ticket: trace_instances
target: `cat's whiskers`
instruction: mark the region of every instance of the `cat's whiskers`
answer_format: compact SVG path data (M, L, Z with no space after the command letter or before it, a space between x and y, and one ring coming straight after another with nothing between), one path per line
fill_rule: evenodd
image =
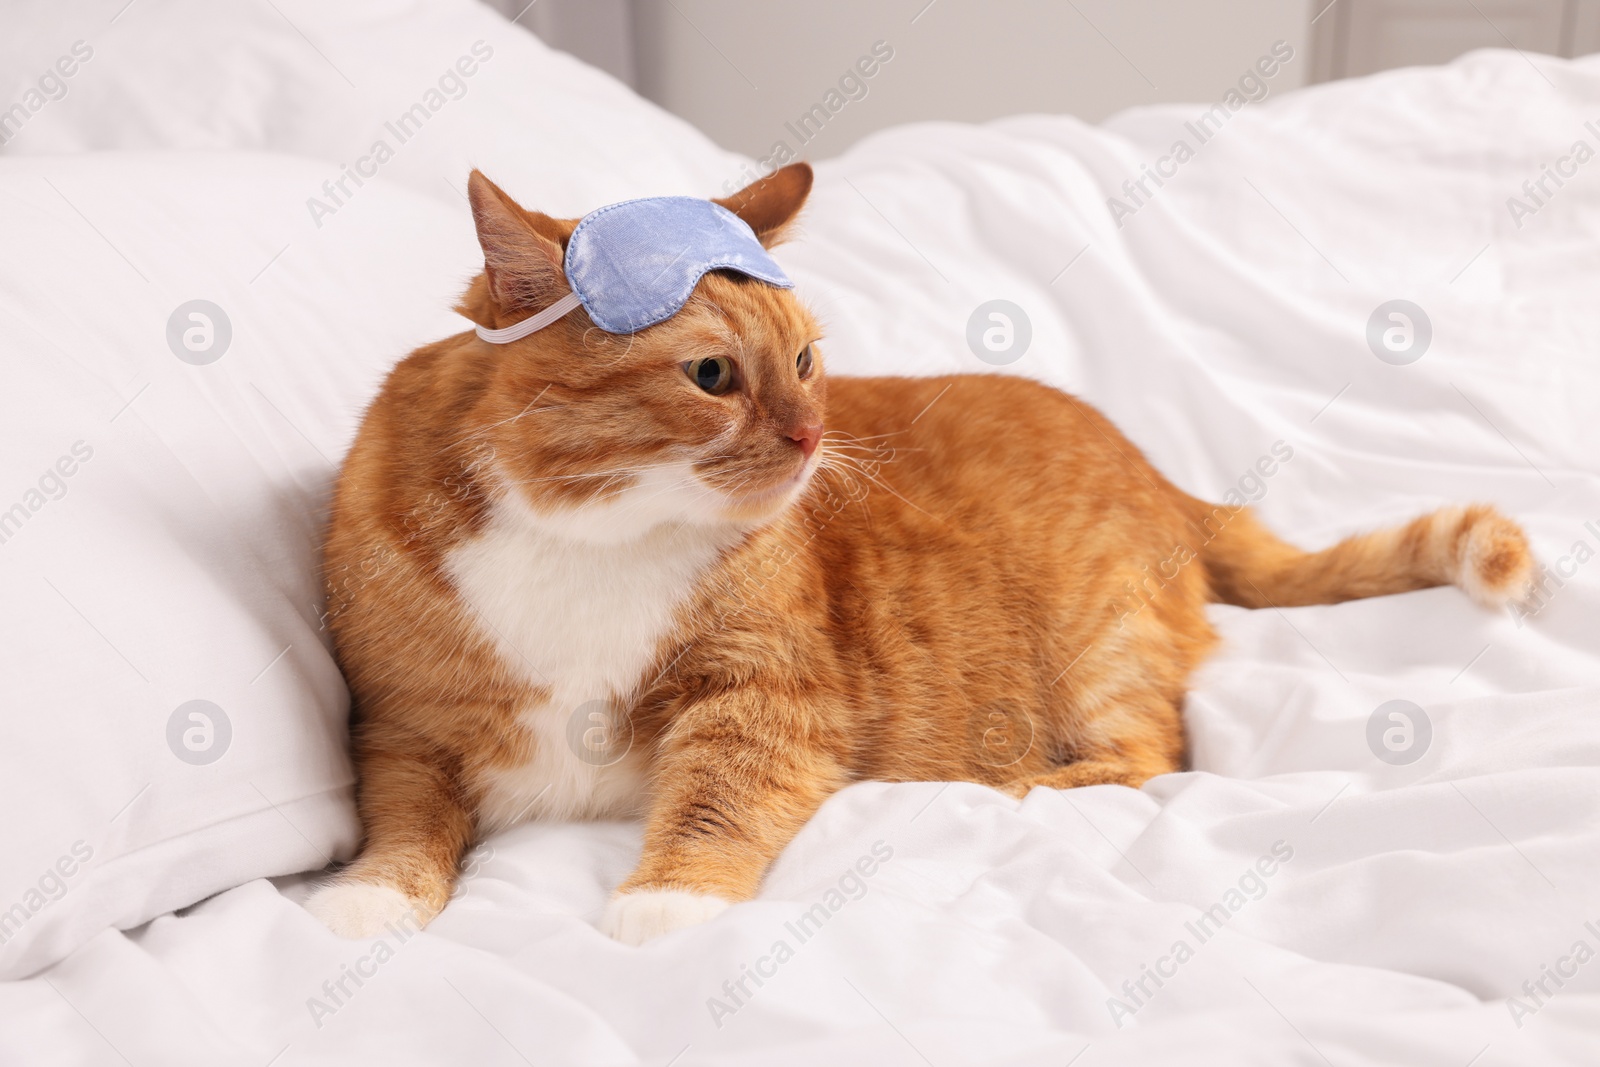
M840 430L829 430L824 433L823 437L837 436L845 438L853 442L862 442L899 436L910 431L900 430L882 434L868 435L852 435Z
M856 472L862 470L865 461L860 457L843 452L834 447L829 447L824 450L818 465L819 472L826 471L830 473L843 472Z
M913 509L943 524L948 525L942 517L928 511L896 490L884 480L873 473L863 468L861 472L867 479Z
M832 460L835 468L858 474L867 480L916 510L942 523L945 521L904 496L896 490L873 471L869 470L860 458L833 451L824 461Z
M920 448L905 448L881 443L871 444L866 443L875 438L881 441L898 434L875 435L869 438L858 437L839 431L828 431L823 434L821 444L831 451L842 451L847 450L865 453L868 457L884 462L890 462L899 452L927 451Z

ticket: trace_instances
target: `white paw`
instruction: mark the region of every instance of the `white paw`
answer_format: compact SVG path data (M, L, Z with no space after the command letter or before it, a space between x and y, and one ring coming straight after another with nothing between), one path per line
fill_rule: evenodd
M620 894L610 901L600 923L600 929L609 936L626 944L637 945L665 933L704 923L729 908L729 902L717 896L677 890L645 890Z
M384 933L391 924L414 930L421 925L416 906L405 894L390 886L370 883L335 883L321 888L305 901L304 907L338 936L355 939L365 939Z

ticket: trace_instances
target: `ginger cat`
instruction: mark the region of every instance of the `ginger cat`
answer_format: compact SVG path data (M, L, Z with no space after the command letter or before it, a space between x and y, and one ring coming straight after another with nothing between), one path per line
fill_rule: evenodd
M1132 787L1184 765L1184 681L1216 642L1204 609L1212 601L1252 607L1322 604L1455 583L1484 605L1501 605L1527 582L1532 562L1522 530L1487 506L1450 509L1308 554L1278 540L1243 509L1205 503L1172 486L1100 413L1062 392L1013 376L827 379L814 320L794 292L714 270L677 315L629 336L603 332L580 309L518 342L496 346L466 332L421 348L398 365L369 411L339 479L325 558L331 625L353 696L353 738L365 842L359 857L306 904L338 934L368 937L395 919L431 920L450 897L462 854L477 837L528 818L647 817L643 854L601 919L610 935L632 944L706 919L755 894L770 862L830 795L852 781L970 780L1011 793L1109 783ZM469 195L486 264L457 309L484 328L506 328L569 294L562 252L577 223L524 210L477 171ZM769 247L782 238L811 189L811 169L796 163L722 201Z

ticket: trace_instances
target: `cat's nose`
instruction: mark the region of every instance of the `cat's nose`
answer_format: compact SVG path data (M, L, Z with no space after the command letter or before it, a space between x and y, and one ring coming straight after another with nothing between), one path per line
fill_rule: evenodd
M805 457L809 458L818 446L824 428L821 423L792 428L787 435L799 445Z

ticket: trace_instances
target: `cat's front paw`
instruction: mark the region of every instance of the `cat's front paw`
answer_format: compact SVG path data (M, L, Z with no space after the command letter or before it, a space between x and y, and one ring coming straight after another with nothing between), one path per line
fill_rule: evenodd
M680 890L662 889L620 893L610 901L601 920L600 929L614 939L630 945L638 945L665 933L706 922L728 908L729 902L717 896Z
M422 910L405 894L392 886L363 882L348 882L325 885L305 901L304 907L338 936L355 939L364 939L382 934L392 926L416 929L422 925Z

